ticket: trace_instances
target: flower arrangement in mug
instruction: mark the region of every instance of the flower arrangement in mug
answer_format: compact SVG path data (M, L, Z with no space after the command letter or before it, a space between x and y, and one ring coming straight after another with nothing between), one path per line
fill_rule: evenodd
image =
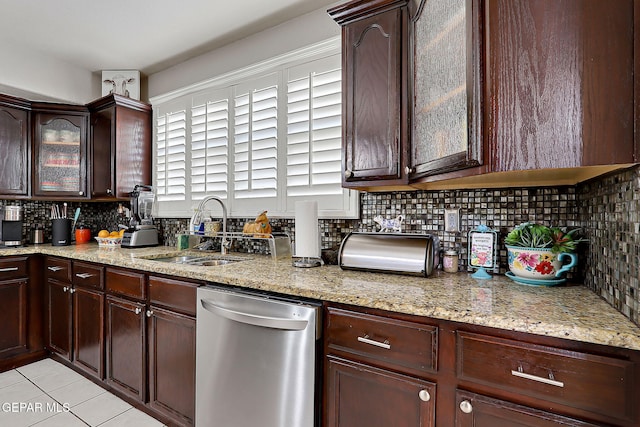
M577 236L579 229L568 230L558 227L551 227L543 225L530 223L523 223L514 228L506 237L505 241L508 251L508 261L511 272L518 276L534 279L551 279L558 278L561 274L567 271L577 263L577 256L573 252L577 249L577 244L587 240ZM562 265L562 258L570 258L571 262L567 265Z

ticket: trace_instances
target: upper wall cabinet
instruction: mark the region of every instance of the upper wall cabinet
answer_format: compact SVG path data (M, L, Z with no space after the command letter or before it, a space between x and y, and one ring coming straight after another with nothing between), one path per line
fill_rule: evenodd
M19 99L0 95L0 194L16 196L27 196L29 191L30 168L29 163L30 148L29 139L29 106Z
M467 0L431 0L410 3L411 19L409 44L411 48L410 61L412 104L413 125L411 134L409 174L412 178L465 168L482 164L481 100L479 56L480 52L480 2Z
M92 150L90 171L91 181L91 198L96 200L123 199L128 199L136 184L151 184L151 107L147 104L117 95L108 95L88 105L90 112L90 138Z
M356 0L328 11L343 27L345 89L345 124L344 159L347 185L369 190L391 190L393 185L407 184L414 188L464 188L543 185L572 185L606 172L636 164L640 155L635 130L640 112L634 105L640 97L639 73L636 64L640 64L637 24L640 20L640 11L635 0L608 2L593 0L412 0L405 3L378 0L362 1ZM366 19L381 20L393 8L399 10L400 20L400 87L397 110L379 108L387 101L376 92L377 102L358 93L374 93L360 70L364 64L352 59L354 48L349 29L364 24ZM373 148L365 133L356 131L361 117L366 117L377 135L386 135L382 141L395 148L391 124L399 118L400 170L396 180L374 173L357 181L358 172L349 167L357 155L372 165L385 166L391 157L380 143ZM386 63L385 55L371 60L370 68ZM387 82L387 90L397 87L391 78ZM385 25L373 22L369 31Z
M87 127L88 113L85 107L56 104L36 104L34 108L34 133L33 146L34 158L33 196L49 198L71 198L84 199L88 198L87 185L87 167L86 163L87 143Z
M406 184L405 151L408 135L407 111L404 107L406 95L406 77L407 0L399 1L380 0L368 1L357 0L331 9L327 12L342 26L343 54L343 187L363 188L373 183L377 185L391 185Z

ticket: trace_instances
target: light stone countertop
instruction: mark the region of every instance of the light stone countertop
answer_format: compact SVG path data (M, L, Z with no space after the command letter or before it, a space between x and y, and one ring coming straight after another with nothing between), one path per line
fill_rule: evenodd
M438 272L429 278L342 270L337 266L325 266L313 268L296 268L291 265L291 260L273 260L270 256L252 255L232 253L233 257L247 257L246 261L211 267L192 266L159 262L143 258L179 253L174 247L163 247L132 249L103 249L94 244L55 247L48 244L21 248L0 250L0 256L39 253L175 276L327 301L349 304L484 326L605 345L640 350L640 328L584 286L541 287L520 285L503 276L495 276L489 280L478 280L465 273L451 274Z

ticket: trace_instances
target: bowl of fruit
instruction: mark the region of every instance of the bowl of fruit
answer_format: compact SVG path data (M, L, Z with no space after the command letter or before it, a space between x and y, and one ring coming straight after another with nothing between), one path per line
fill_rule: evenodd
M104 229L99 231L98 235L95 238L97 241L100 248L112 249L119 248L121 245L123 235L125 230L117 231L109 231Z

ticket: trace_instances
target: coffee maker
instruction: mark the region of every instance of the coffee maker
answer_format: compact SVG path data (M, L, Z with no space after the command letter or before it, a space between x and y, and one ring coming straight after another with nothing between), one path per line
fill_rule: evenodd
M23 215L23 210L22 206L0 206L0 247L15 247L23 245L22 237Z
M124 233L121 245L124 248L133 248L159 246L158 231L153 224L153 219L152 214L155 197L152 187L148 185L136 185L130 194L131 198L131 217L128 229Z

